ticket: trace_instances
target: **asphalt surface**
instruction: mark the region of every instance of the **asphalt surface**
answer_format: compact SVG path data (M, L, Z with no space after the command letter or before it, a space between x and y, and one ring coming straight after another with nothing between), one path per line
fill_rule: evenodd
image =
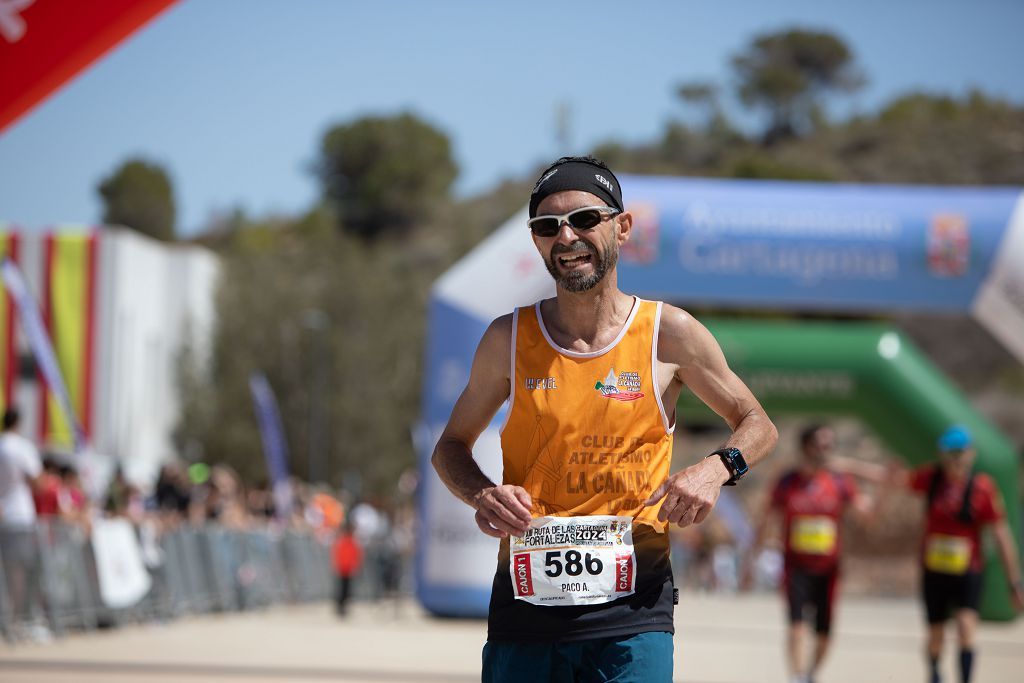
M357 603L345 619L337 619L328 604L278 608L262 612L184 618L164 624L130 625L107 631L70 635L49 643L0 644L0 682L19 683L25 681L137 683L178 682L191 683L340 681L346 683L467 683L479 680L480 654L486 631L484 621L431 618L411 601L383 604ZM675 681L694 683L770 683L787 681L782 647L784 635L782 602L774 595L734 596L683 595L676 612ZM924 682L922 619L915 601L845 600L839 604L834 647L818 683ZM1020 683L1024 677L1024 619L1011 624L982 624L974 683ZM955 681L952 639L944 663L947 681Z

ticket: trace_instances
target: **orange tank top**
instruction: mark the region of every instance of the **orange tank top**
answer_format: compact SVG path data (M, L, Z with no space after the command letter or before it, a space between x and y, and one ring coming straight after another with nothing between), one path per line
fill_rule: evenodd
M501 433L505 484L521 485L532 496L534 516L624 515L663 531L664 525L657 520L658 506L646 507L642 504L670 473L674 427L667 417L655 379L656 346L662 303L637 299L621 332L606 349L584 353L563 349L554 342L545 328L539 304L515 310L513 324L510 406Z

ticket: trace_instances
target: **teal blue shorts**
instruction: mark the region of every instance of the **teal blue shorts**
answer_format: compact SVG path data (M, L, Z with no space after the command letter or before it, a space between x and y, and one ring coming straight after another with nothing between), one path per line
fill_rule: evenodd
M634 683L671 683L673 668L673 635L667 632L649 632L630 636L592 639L561 643L486 642L483 651L483 683L584 683L595 682Z

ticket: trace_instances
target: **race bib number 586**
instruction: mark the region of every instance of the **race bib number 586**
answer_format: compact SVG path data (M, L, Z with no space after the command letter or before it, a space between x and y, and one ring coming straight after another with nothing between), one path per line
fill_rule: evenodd
M632 594L635 589L635 558L632 539L632 518L623 516L585 516L581 517L543 517L534 519L525 536L510 538L510 568L515 598L539 605L552 606L599 604Z

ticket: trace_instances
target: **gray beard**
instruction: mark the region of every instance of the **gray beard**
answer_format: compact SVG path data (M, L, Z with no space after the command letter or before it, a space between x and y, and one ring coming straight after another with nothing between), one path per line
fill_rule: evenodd
M577 242L582 248L560 250L556 254L553 250L549 258L544 260L546 268L558 286L569 292L578 293L588 291L598 284L617 263L619 252L617 242L612 241L610 248L606 250L603 256L599 256L595 251L593 255L596 260L593 273L589 275L573 272L563 275L559 273L555 264L555 260L558 256L576 251L591 251L589 247L581 242Z

